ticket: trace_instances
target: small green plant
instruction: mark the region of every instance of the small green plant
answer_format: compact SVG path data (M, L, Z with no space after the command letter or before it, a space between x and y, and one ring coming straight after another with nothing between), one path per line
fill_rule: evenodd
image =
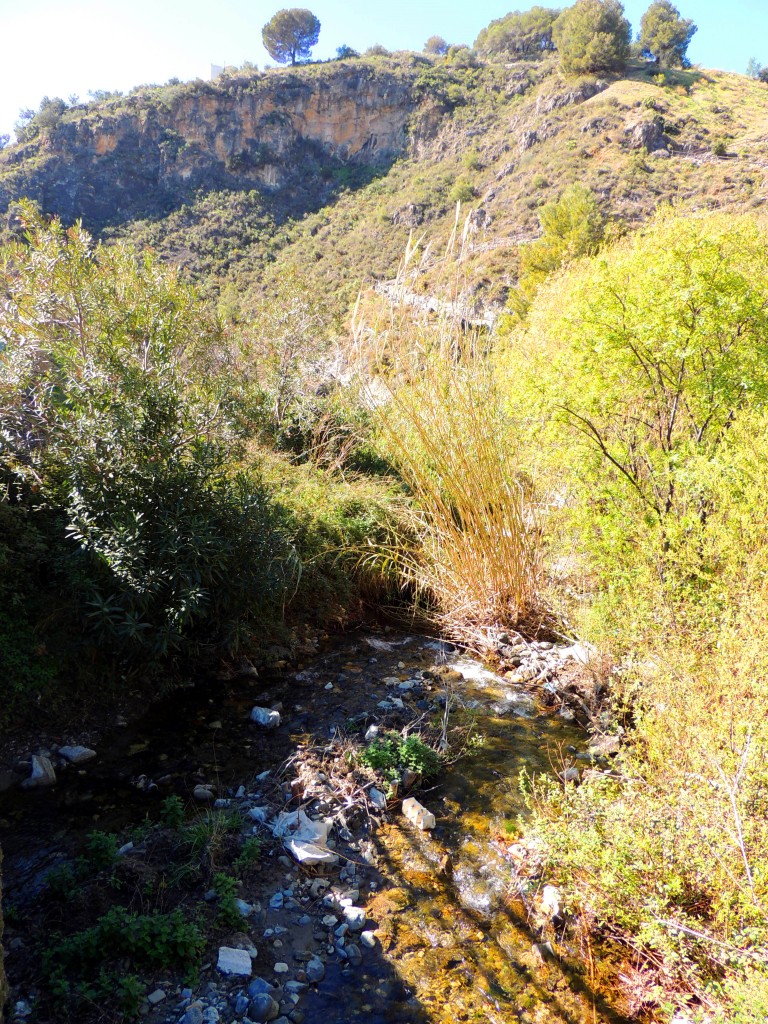
M169 827L177 831L181 829L184 823L185 817L185 812L184 803L178 795L171 795L163 800L161 807L160 817L162 822Z
M718 138L712 142L712 152L715 156L722 157L727 156L727 146L725 140Z
M217 920L220 925L224 927L238 928L242 926L243 916L236 903L238 888L238 880L223 872L216 872L213 881L213 887L216 892L218 899Z
M234 869L241 872L254 866L260 859L262 855L263 843L260 837L256 836L250 836L245 839L240 853L233 864Z
M43 969L50 993L75 1009L96 1002L102 1006L117 1002L129 1013L142 996L142 987L137 977L125 974L121 963L127 960L136 967L159 968L179 967L186 970L188 978L194 976L197 962L204 945L204 938L196 923L187 921L180 909L168 914L137 915L121 907L113 907L96 925L53 942L43 957Z
M107 870L114 866L118 858L118 840L115 834L98 831L92 831L88 836L86 845L85 860L95 871Z
M380 773L391 787L400 781L405 771L411 771L425 779L435 775L439 771L440 761L436 752L414 734L405 738L393 732L370 743L359 755L360 763Z
M46 884L51 895L60 899L69 899L73 893L77 881L76 872L71 864L65 863L55 866L46 876ZM6 923L7 921L7 910L6 912Z

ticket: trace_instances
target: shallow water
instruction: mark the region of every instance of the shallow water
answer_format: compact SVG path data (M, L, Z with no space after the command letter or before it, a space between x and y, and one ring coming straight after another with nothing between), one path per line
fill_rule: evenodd
M519 785L520 773L554 772L565 748L583 748L584 735L559 719L538 714L530 695L445 645L427 638L388 635L386 640L353 636L305 665L302 671L228 684L208 684L182 691L152 708L144 719L109 736L95 761L64 773L54 791L5 794L0 808L7 898L21 908L37 897L48 869L79 846L89 829L118 830L155 814L159 801L173 791L188 797L197 782L215 782L221 791L254 778L291 755L300 740L326 738L398 691L392 679L409 680L436 662L458 669L465 678L427 696L450 701L449 722L473 720L474 741L433 787L424 788L417 796L438 818L434 832L421 832L396 814L367 835L377 878L368 894L369 917L378 924L376 946L356 969L329 960L325 979L301 999L306 1024L413 1021L570 1022L617 1020L571 964L574 952L557 932L539 933L528 921L540 881L520 886L497 836L526 809ZM252 704L282 700L284 727L271 734L257 733L247 719ZM534 946L552 940L554 956L541 955Z

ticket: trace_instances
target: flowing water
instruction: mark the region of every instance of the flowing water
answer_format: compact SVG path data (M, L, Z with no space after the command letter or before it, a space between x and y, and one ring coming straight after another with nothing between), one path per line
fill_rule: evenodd
M176 693L153 707L143 719L106 737L95 760L63 774L54 790L4 794L0 807L7 899L21 912L40 896L48 870L77 849L88 829L120 830L155 814L159 800L173 791L188 797L197 782L215 782L221 791L245 783L290 757L301 743L324 741L362 719L384 713L376 705L399 692L395 680L410 681L438 661L460 671L463 679L420 694L425 714L447 700L454 716L473 720L472 737L461 757L417 796L438 818L435 830L422 833L394 812L360 842L360 897L376 927L376 943L355 969L330 955L324 980L304 994L299 1005L306 1024L481 1021L550 1024L619 1020L591 989L565 934L551 927L542 933L530 922L541 881L530 880L520 888L508 855L505 824L526 813L520 787L520 774L552 773L562 766L562 752L584 750L584 734L559 718L539 713L530 695L476 662L429 638L388 635L386 641L359 635L339 642L295 673L275 671L257 680L199 685ZM279 919L287 927L280 958L311 942L311 928L294 925L289 914L264 910L252 935L262 950L261 932ZM247 718L251 705L282 702L283 725L273 733L258 732ZM260 903L268 909L275 878L265 879ZM266 951L253 970L262 975L273 963ZM150 1020L179 1020L169 1009Z

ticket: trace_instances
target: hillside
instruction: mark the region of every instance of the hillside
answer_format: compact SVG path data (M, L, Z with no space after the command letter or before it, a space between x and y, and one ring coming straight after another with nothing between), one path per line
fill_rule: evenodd
M213 81L142 89L129 96L67 110L54 125L41 128L31 140L0 153L0 204L4 209L25 194L69 222L81 216L87 228L108 238L123 237L155 248L164 258L181 263L214 294L231 286L238 303L282 267L297 266L303 276L349 300L364 280L392 277L411 231L441 244L454 224L456 201L472 211L468 278L477 302L499 307L515 274L517 247L538 233L537 209L576 180L592 188L608 218L631 225L644 220L662 203L671 201L689 209L759 207L768 197L768 90L762 83L731 74L695 70L660 73L641 62L620 77L565 79L553 58L513 63L481 62L464 50L437 59L413 54L359 58L286 70L236 72Z

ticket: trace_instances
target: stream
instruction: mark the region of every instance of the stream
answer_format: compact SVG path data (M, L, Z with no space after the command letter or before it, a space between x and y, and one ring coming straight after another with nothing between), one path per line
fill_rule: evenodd
M493 673L477 661L432 638L389 633L356 635L335 641L294 671L283 666L228 683L206 682L176 692L152 706L143 718L104 737L94 760L59 771L56 787L30 791L12 790L0 795L0 840L4 853L4 897L10 913L8 972L18 1009L9 1019L38 1024L57 1024L55 1014L37 1012L25 969L30 949L23 922L45 896L47 872L76 855L90 829L121 833L157 815L162 799L176 793L192 808L194 787L206 784L231 807L243 809L290 798L290 782L302 751L326 749L331 758L375 723L386 729L419 716L439 720L448 702L448 722L461 721L464 751L433 783L425 783L414 794L436 817L436 828L424 832L403 818L396 799L382 815L361 814L345 828L337 820L332 842L343 866L326 877L301 869L275 844L241 895L255 910L242 930L256 948L252 975L264 979L279 1007L281 1024L382 1024L469 1021L584 1024L620 1020L594 991L566 932L555 921L542 928L533 913L545 882L533 874L517 877L509 848L516 835L504 827L526 813L519 776L562 771L564 757L584 757L585 734L559 716L540 714L528 690ZM247 979L221 979L211 949L194 992L166 972L156 979L162 1000L142 1005L141 1016L152 1024L249 1022ZM344 901L365 908L367 942L343 929ZM268 732L248 720L253 704L280 709L281 726ZM323 962L322 978L309 984L305 969L310 958ZM141 855L141 843L127 857Z

